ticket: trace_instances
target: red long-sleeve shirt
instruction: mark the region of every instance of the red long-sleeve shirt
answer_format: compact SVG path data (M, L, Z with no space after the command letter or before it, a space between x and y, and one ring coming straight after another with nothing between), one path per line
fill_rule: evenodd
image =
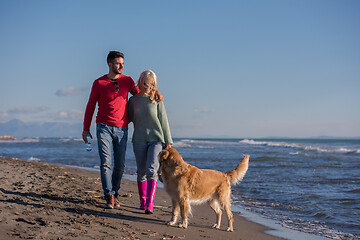
M128 94L129 92L133 95L137 94L139 91L134 81L130 76L126 76L121 74L117 80L119 91L115 91L116 87L117 87L115 83L105 75L101 77L94 81L91 91L88 103L85 111L83 129L85 131L89 131L92 119L95 109L97 102L98 104L98 110L96 120L97 123L101 123L117 127L127 127L129 122L128 117L128 109L127 105L128 101Z

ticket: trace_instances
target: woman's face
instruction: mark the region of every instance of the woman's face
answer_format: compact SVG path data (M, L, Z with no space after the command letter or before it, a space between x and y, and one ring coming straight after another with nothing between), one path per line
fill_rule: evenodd
M150 78L147 78L143 80L139 87L141 92L145 95L149 95L151 91L154 87L154 80Z

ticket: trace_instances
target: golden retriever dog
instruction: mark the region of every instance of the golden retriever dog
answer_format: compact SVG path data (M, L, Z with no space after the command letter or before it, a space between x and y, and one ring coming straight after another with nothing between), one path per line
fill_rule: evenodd
M161 151L160 159L162 179L166 190L172 200L172 219L166 224L171 225L175 225L180 211L182 219L182 223L178 226L182 228L187 228L188 224L188 213L191 212L191 204L199 204L207 201L210 206L214 211L217 217L216 223L211 227L218 229L220 228L221 218L222 212L221 208L225 210L228 218L228 226L227 231L233 231L233 215L231 211L231 183L235 184L241 181L247 172L249 159L249 155L244 155L242 160L235 169L224 173L215 170L205 169L200 169L185 162L180 154L173 148Z

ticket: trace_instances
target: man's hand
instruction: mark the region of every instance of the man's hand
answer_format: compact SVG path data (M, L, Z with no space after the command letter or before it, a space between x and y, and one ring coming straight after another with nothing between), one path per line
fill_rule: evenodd
M158 102L160 102L164 100L164 98L162 94L161 94L159 90L156 90L155 96L155 100Z
M88 134L92 140L93 139L91 133L88 131L83 131L82 136L84 142L87 143L88 142L87 138Z

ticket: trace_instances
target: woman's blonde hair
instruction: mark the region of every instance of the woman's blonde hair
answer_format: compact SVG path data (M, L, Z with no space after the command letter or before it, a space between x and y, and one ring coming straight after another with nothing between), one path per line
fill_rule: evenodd
M143 84L146 79L151 79L153 81L153 85L149 95L152 102L155 102L155 95L157 88L157 78L156 74L152 71L151 70L147 70L143 72L142 72L137 83L138 88L140 88L140 85Z

